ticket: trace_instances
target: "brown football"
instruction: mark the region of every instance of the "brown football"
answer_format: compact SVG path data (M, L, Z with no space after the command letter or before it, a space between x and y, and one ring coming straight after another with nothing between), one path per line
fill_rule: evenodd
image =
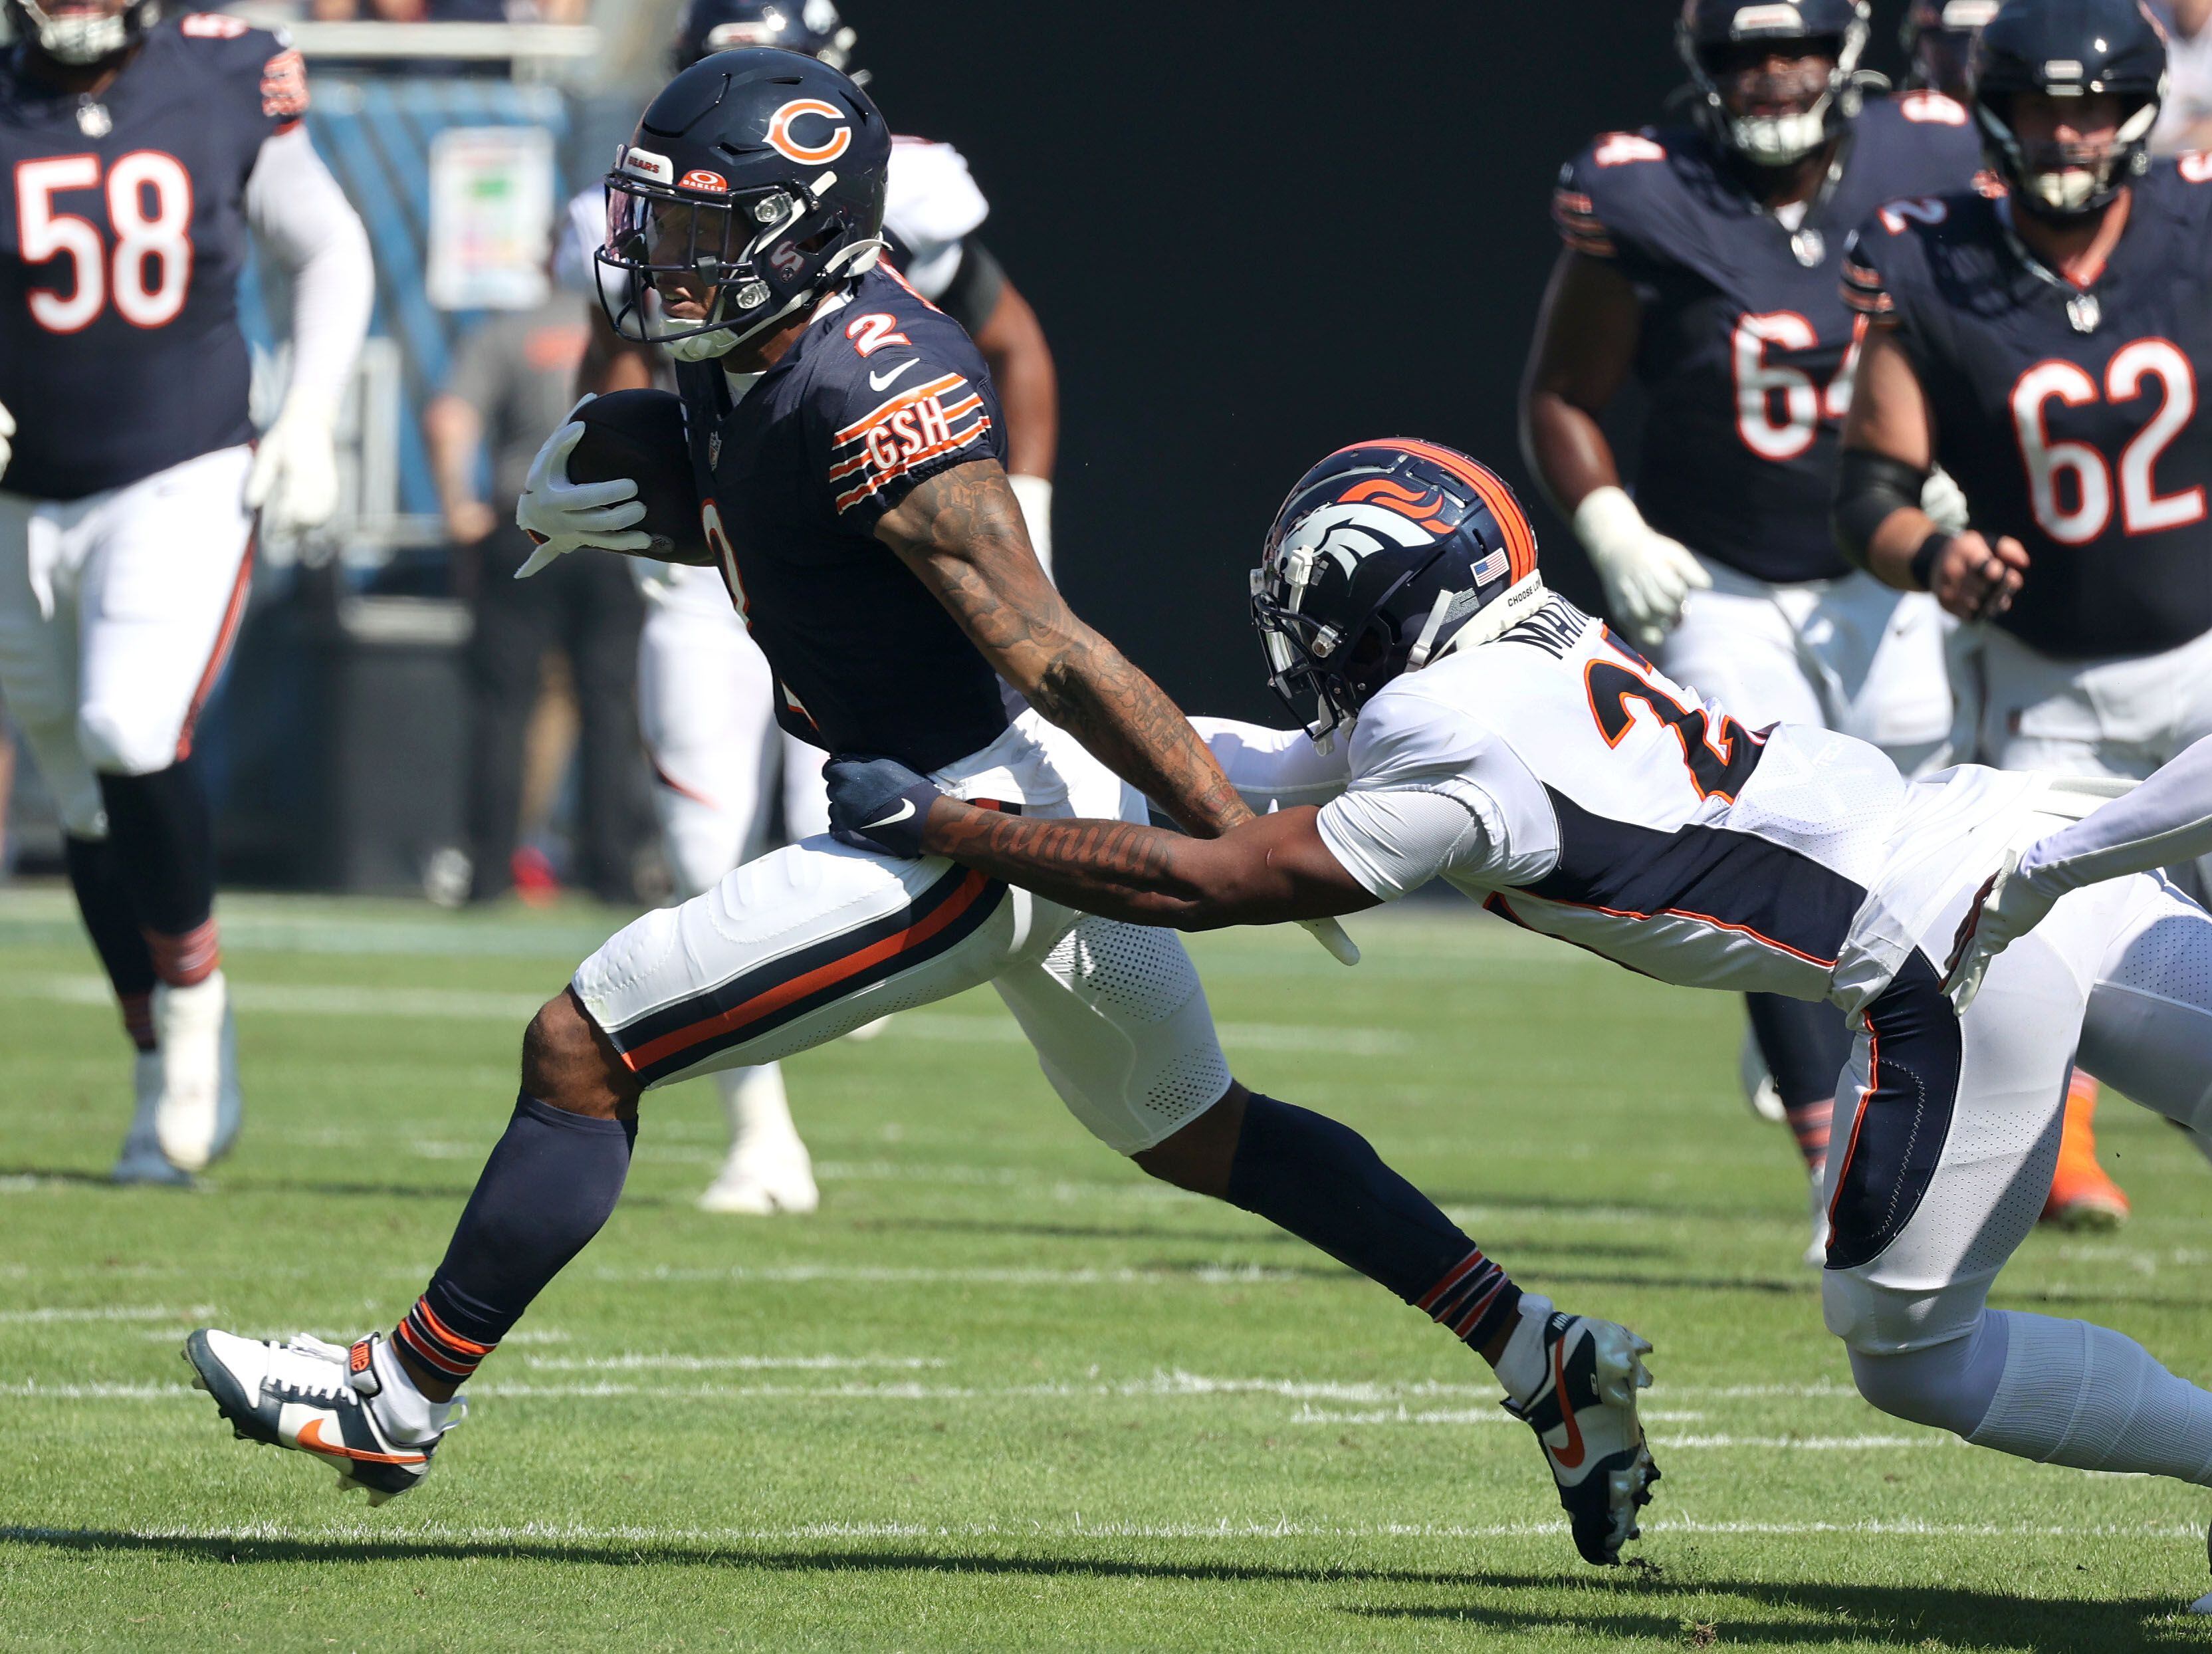
M599 396L579 410L574 417L586 426L585 434L568 459L567 475L575 483L625 478L635 482L647 514L639 526L653 538L653 546L641 555L661 561L711 566L718 561L706 543L682 403L672 392L651 388L619 391Z

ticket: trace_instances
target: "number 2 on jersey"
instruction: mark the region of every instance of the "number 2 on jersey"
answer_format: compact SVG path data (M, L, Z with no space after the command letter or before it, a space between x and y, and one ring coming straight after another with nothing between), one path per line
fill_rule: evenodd
M1705 709L1686 706L1644 675L1608 660L1597 660L1585 668L1585 680L1591 712L1608 747L1618 747L1635 722L1630 702L1640 702L1676 736L1692 784L1701 799L1721 798L1732 803L1757 766L1761 752L1762 741L1732 717L1720 716L1717 731L1711 716Z
M112 299L117 312L131 325L151 330L173 321L183 308L191 281L193 199L191 179L177 159L161 151L142 150L120 157L107 172L105 185L108 220L116 238L111 268L100 228L87 217L56 211L56 196L102 187L100 159L88 154L19 161L14 173L21 256L27 265L44 264L67 256L73 266L70 288L31 289L27 298L33 318L46 331L61 335L79 331L96 319Z

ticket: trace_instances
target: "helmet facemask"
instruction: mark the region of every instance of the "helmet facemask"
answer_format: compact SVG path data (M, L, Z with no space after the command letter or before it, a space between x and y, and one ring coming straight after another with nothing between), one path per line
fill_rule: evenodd
M1349 579L1340 569L1323 569L1324 555L1293 526L1279 546L1271 547L1250 577L1252 617L1268 664L1270 687L1296 718L1304 719L1310 707L1315 715L1305 733L1326 752L1338 733L1350 729L1365 702L1409 666L1408 649L1386 611L1391 599L1434 563L1443 550L1386 587L1352 623L1339 626L1304 611L1308 592L1316 582L1332 577Z
M601 283L602 303L617 335L638 342L660 344L679 360L697 361L724 356L778 325L815 298L872 266L883 245L880 240L857 240L807 277L815 254L841 231L840 219L822 204L836 175L825 173L811 186L731 192L691 173L679 185L647 176L661 158L630 147L623 150L607 180L608 234L596 262L623 275L619 304ZM696 318L677 319L669 311L676 303L702 312Z
M2134 176L2140 175L2148 167L2147 139L2160 110L2158 98L2138 99L2120 106L2120 118L2112 137L2089 139L2023 138L2017 127L2017 94L1983 98L1976 106L1985 133L1997 149L2021 208L2039 217L2061 221L2088 216L2107 206ZM2051 101L2061 107L2081 100L2053 94Z
M122 4L93 3L48 9L35 0L10 0L10 9L16 13L21 32L27 33L40 52L56 62L71 67L88 67L126 51L148 24L153 7L147 0L125 0Z

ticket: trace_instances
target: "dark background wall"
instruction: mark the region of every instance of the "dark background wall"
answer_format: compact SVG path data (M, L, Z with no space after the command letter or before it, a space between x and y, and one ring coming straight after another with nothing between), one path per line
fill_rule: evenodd
M1553 581L1593 601L1589 572L1565 529L1543 511L1516 453L1514 398L1535 310L1558 246L1547 215L1555 170L1595 131L1655 120L1681 76L1665 0L1407 0L1387 5L1293 3L1095 7L1059 0L947 0L921 7L849 0L877 95L895 128L959 144L994 205L983 236L1039 311L1061 368L1064 426L1054 529L1061 580L1076 604L1192 709L1274 719L1244 613L1245 576L1279 499L1306 466L1344 442L1381 435L1417 435L1467 450L1505 475L1535 513ZM1889 67L1901 0L1877 5L1875 62Z

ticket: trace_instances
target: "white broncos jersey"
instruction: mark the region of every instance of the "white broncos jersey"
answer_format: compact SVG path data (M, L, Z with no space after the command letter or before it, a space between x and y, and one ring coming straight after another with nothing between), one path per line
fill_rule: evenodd
M2038 780L1967 766L1910 784L1877 747L1818 727L1787 724L1754 731L1663 674L1565 599L1555 596L1504 635L1394 680L1363 708L1350 739L1346 791L1321 808L1318 829L1332 852L1369 891L1387 900L1439 876L1511 922L1565 939L1668 983L1823 1000L1854 1012L1884 988L1966 879L1991 872L2008 835L2023 825Z

